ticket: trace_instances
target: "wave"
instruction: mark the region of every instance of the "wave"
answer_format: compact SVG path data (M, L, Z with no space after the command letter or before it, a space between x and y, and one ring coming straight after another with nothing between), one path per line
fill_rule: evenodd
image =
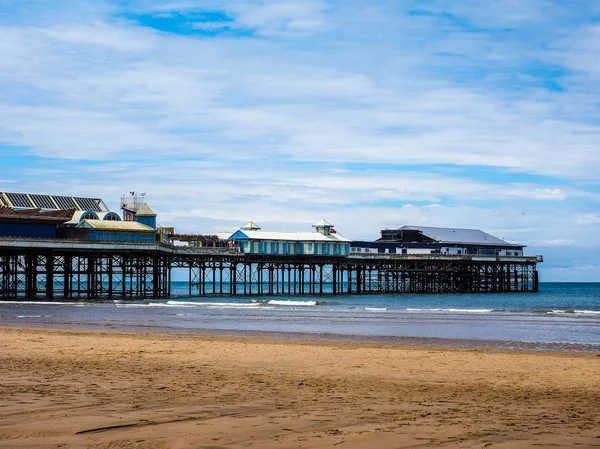
M342 303L335 301L328 301L318 300L317 302L316 300L316 305L320 306L323 305L334 306L339 305Z
M270 305L289 306L316 306L318 303L318 301L294 301L274 300L270 300L266 303Z
M379 312L380 311L386 311L389 309L387 308L369 307L365 307L364 310L369 311Z
M79 302L80 303L74 302L70 302L50 301L0 301L0 304L9 304L32 305L82 305L85 303Z
M542 313L554 315L585 315L600 316L600 311L588 310L580 310L569 309L565 310L561 310L541 311L537 313Z
M167 301L167 306L182 306L205 307L257 307L261 305L260 303L240 303L218 302L200 302L178 301Z
M575 310L575 313L583 314L598 315L600 316L600 311L582 310Z
M429 313L433 312L442 313L481 313L479 314L490 313L496 310L492 309L470 309L448 308L433 308L429 309L415 308L407 308L406 311L411 312L425 312Z
M259 304L241 303L205 303L206 308L213 309L255 309L260 306ZM261 307L261 310L268 309L274 309L271 307Z
M168 307L191 308L197 308L220 309L254 309L263 305L262 303L239 303L217 302L200 302L178 301L167 301L166 306Z
M171 305L169 305L165 303L131 303L121 302L119 303L115 303L116 307L119 308L135 308L156 307L174 307ZM185 307L192 307L190 306L182 306Z

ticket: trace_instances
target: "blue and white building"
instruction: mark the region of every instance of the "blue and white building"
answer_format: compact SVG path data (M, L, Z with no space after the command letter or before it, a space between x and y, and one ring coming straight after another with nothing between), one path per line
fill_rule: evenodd
M351 240L344 237L335 231L332 224L323 219L313 225L315 232L282 232L264 231L253 222L249 222L233 234L229 236L229 240L233 240L247 254L294 255L315 255L346 256L350 254L350 246Z

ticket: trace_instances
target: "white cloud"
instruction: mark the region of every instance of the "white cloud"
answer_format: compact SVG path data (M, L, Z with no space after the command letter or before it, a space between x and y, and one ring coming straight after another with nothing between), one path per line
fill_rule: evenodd
M208 137L213 150L237 158L251 146L256 156L273 152L300 160L394 163L448 163L501 166L532 173L554 174L573 178L594 176L600 166L600 157L595 149L599 128L554 116L561 104L534 91L513 102L488 90L444 83L432 76L421 80L410 66L391 81L369 72L309 58L300 50L286 50L280 44L260 42L207 41L162 35L130 25L98 23L54 26L36 31L10 29L13 54L29 54L29 64L18 69L18 57L6 58L2 64L13 69L7 76L25 89L37 89L48 101L23 113L18 97L3 106L2 118L6 124L2 141L15 145L28 145L38 156L71 157L71 129L112 136L105 141L96 138L78 147L78 157L94 159L112 158L117 148L142 155L164 150L161 141L174 140L172 152L179 156L206 152L197 136ZM81 117L82 121L57 126L52 116ZM85 117L95 117L87 125Z
M257 29L261 35L274 35L282 33L311 33L327 28L329 24L322 15L329 8L326 2L319 0L305 0L301 2L293 0L259 0L257 1L249 1L233 2L225 7L227 11L231 11L237 20L237 24L243 28Z
M60 44L69 44L79 48L83 49L89 46L98 48L104 51L138 52L149 50L154 44L152 37L148 32L144 34L134 29L129 29L124 26L116 27L103 22L98 21L85 24L68 23L30 31L41 33L41 39L49 39L53 44L54 52L60 52Z
M585 215L578 217L576 221L578 225L583 226L596 225L600 224L600 216L592 214L585 214Z
M568 68L575 71L575 76L579 76L592 77L588 81L597 80L600 76L600 63L596 56L600 50L600 25L595 24L572 30L563 40L556 42L556 49L555 58L562 63ZM578 79L585 82L585 79Z
M535 240L527 243L531 244L529 245L542 246L573 246L579 243L575 240L571 239L553 239L551 240Z

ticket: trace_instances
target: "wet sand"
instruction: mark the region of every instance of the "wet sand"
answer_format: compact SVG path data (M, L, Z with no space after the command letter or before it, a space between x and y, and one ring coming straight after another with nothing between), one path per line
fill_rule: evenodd
M343 342L136 333L0 328L0 448L250 448L376 448L459 447L463 448L600 447L600 354L586 353L430 347Z

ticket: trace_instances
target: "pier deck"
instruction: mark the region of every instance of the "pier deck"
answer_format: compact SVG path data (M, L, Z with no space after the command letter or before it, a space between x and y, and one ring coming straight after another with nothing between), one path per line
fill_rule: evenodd
M393 293L459 293L538 292L537 263L542 262L541 256L516 257L469 255L366 254L349 256L275 255L254 255L241 253L239 248L204 248L173 246L159 243L135 244L61 240L30 240L0 239L0 298L54 299L161 298L171 296L172 270L187 270L190 295L301 295Z

